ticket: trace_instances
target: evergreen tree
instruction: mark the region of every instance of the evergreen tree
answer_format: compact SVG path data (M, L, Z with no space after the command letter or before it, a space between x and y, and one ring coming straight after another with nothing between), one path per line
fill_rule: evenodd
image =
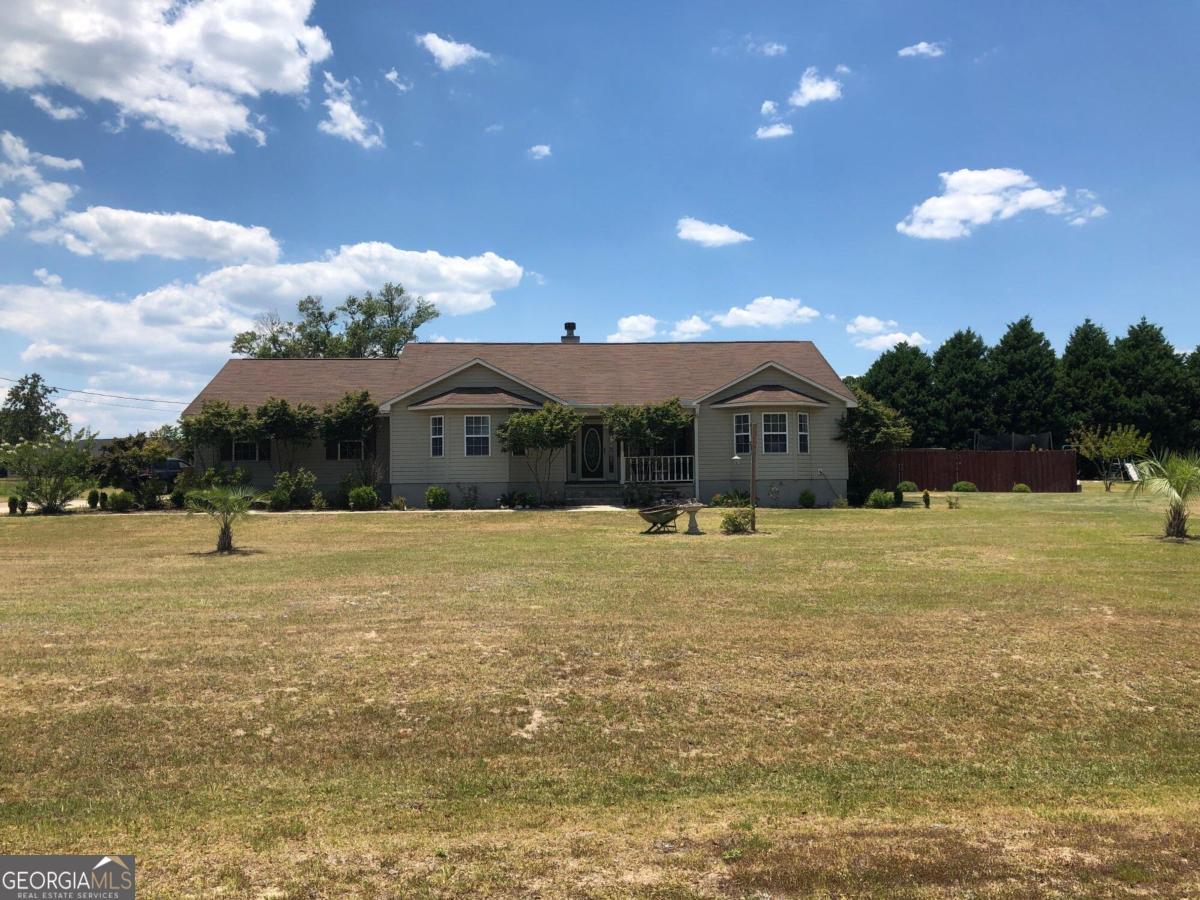
M1188 356L1187 365L1190 378L1191 406L1191 418L1187 440L1187 445L1192 449L1200 449L1200 345Z
M934 401L933 384L933 367L928 355L918 347L902 342L880 356L862 377L859 383L862 389L904 417L913 429L912 446L925 447L935 443L937 435L937 407Z
M1059 363L1058 376L1054 400L1059 421L1071 431L1092 426L1112 425L1118 419L1119 384L1113 373L1114 349L1105 329L1086 318L1070 335Z
M989 352L988 363L994 381L996 422L999 429L1006 432L1033 433L1058 429L1053 400L1057 365L1054 351L1045 335L1034 328L1031 317L1026 316L1010 325L1000 342Z
M994 430L993 397L991 377L987 361L987 346L979 335L969 328L958 331L944 342L932 356L936 430L935 442L942 446L958 449L972 447L975 430L986 432Z
M1149 322L1144 317L1136 324L1131 326L1126 335L1114 341L1114 373L1120 386L1119 419L1151 435L1154 447L1160 450L1183 449L1187 446L1194 402L1193 385L1184 356L1176 353L1159 326Z

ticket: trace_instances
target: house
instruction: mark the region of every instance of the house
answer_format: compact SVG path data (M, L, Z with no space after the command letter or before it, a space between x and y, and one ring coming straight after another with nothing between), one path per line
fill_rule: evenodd
M396 359L230 359L183 413L197 413L206 401L218 399L253 408L273 396L320 406L362 389L379 403L379 422L373 448L355 440L316 444L302 451L295 462L315 472L320 487L331 489L373 457L377 480L393 494L419 504L428 486L476 487L481 505L494 505L502 492L535 489L525 458L503 451L495 430L511 413L551 402L569 405L584 413L584 425L555 463L554 483L566 501L618 500L626 483L654 483L706 499L719 492L749 488L751 423L757 426L759 495L763 502L796 506L801 490L810 489L823 504L845 495L848 468L846 447L837 438L839 420L855 398L811 341L795 341L608 344L582 342L569 322L559 343L410 343ZM668 445L652 448L620 447L603 424L602 412L608 405L658 402L677 396L694 416ZM273 476L270 442L238 442L206 457L248 468L256 484L268 486Z

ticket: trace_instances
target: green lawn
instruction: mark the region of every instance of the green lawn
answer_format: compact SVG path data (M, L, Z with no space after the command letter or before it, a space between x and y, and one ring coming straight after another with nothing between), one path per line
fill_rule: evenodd
M245 552L229 559L208 555L216 530L207 520L175 514L0 518L0 847L6 852L134 852L143 897L640 896L1133 896L1200 893L1200 543L1162 543L1158 507L1123 494L963 496L963 509L833 510L761 512L758 537L722 537L709 510L703 536L640 537L634 513L256 515L234 533Z

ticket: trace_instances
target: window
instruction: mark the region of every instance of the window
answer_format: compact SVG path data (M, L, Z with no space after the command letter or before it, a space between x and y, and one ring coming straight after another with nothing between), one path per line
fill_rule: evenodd
M343 440L338 442L338 460L362 460L364 457L364 442L361 440Z
M764 454L784 454L788 452L787 413L764 413L762 417L763 449Z
M469 415L464 417L464 455L469 456L490 456L490 415Z
M435 458L444 456L444 417L439 415L430 417L430 455Z
M250 441L233 441L233 459L235 462L258 461L259 457L258 451L259 447L258 442Z
M750 414L735 414L734 419L734 451L736 455L748 455L751 451L751 419Z
M807 413L797 413L798 425L798 433L797 452L803 454L809 453L809 417Z

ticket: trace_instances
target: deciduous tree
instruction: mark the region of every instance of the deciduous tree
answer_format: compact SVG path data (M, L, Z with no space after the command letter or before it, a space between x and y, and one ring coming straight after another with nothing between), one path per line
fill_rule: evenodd
M37 440L49 435L63 435L69 428L68 416L55 405L51 398L58 390L47 385L39 373L31 373L18 380L8 391L3 405L0 409L0 441L11 443Z
M497 429L497 436L504 450L524 455L524 460L534 480L540 501L544 501L555 459L574 437L583 423L583 415L579 411L561 404L547 402L538 410L513 412Z

